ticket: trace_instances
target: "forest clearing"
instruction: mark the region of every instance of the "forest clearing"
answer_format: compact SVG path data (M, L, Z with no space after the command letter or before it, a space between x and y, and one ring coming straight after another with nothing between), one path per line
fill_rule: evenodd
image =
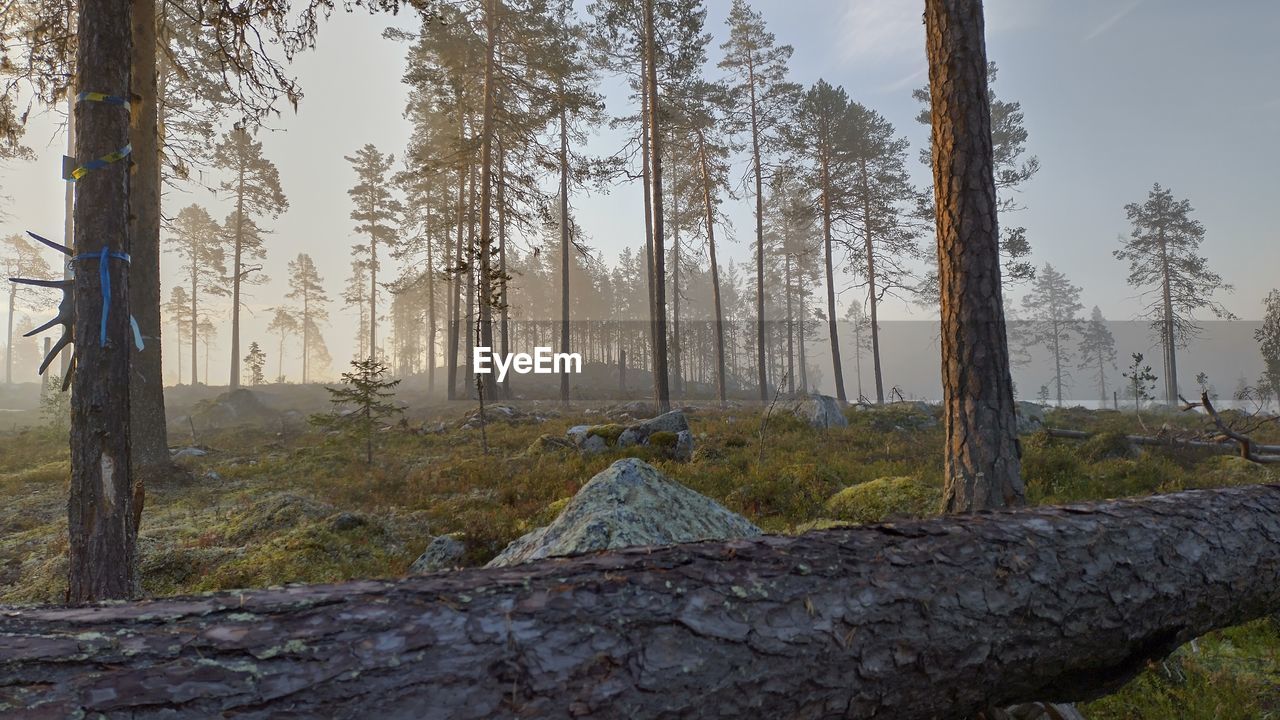
M1263 4L1029 3L1018 0L386 0L0 0L0 276L6 278L0 462L0 717L55 718L779 718L1018 720L1280 718L1280 295L1274 279L1275 98L1268 97L1280 9Z

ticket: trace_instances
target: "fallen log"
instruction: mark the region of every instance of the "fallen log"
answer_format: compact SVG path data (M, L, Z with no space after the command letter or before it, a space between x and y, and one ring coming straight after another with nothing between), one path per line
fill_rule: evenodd
M1153 660L1196 636L1280 610L1280 486L1254 486L1121 501L970 515L758 539L638 549L506 568L466 570L389 582L370 581L79 607L0 608L0 709L22 717L237 718L341 717L410 718L740 718L745 717L922 719L970 716L984 707L1035 700L1080 701L1114 690Z
M1126 440L1132 445L1143 446L1175 447L1205 450L1227 454L1240 454L1240 441L1214 441L1155 436L1125 435ZM1252 448L1265 454L1254 454L1247 458L1262 463L1280 462L1280 446L1274 445L1253 444ZM1044 432L1051 437L1076 440L1087 440L1094 437L1095 433L1084 431L1045 427Z

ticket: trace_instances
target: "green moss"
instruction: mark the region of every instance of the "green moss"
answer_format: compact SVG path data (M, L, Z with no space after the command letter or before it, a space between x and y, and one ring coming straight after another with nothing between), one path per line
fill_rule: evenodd
M619 424L608 424L604 425L593 426L587 430L587 437L595 436L604 439L607 445L612 446L616 445L619 437L624 432L626 428Z
M889 477L874 480L843 489L828 500L825 507L828 518L857 523L871 523L880 522L893 518L919 518L939 512L941 497L941 488L912 477Z
M648 443L652 446L664 448L673 448L677 445L679 438L677 433L669 431L658 431L648 435Z

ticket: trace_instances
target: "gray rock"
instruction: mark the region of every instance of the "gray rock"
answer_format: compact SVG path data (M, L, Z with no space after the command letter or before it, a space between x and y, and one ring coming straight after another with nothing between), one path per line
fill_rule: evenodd
M673 459L687 461L692 457L694 442L685 414L681 411L673 411L654 418L625 426L616 425L574 426L567 431L566 436L580 452L587 455L602 453L612 447L619 448L646 446L661 448L665 454Z
M189 458L203 457L209 454L207 451L196 447L188 447L177 450L171 453L171 458L174 460Z
M1044 426L1045 416L1045 408L1038 404L1024 401L1016 402L1017 426L1018 434L1028 434L1036 431Z
M795 415L817 429L826 429L836 427L847 427L848 422L841 410L838 400L830 396L814 394L797 403L793 409Z
M741 516L731 512L718 503L667 478L649 464L633 457L618 461L594 477L571 499L562 512L550 525L537 529L514 541L487 566L492 567L511 566L544 558L575 555L623 547L666 545L715 539L724 540L759 536L760 529Z
M420 575L455 568L465 552L465 545L454 538L447 535L435 537L421 555L414 561L409 570L409 575Z

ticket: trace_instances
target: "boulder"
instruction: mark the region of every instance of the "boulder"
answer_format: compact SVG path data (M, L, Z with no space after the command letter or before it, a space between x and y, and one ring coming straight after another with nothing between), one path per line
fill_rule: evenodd
M826 429L836 427L847 427L848 422L842 411L838 400L830 396L813 394L797 403L793 409L793 413L812 427L818 429Z
M574 426L567 431L566 436L581 453L590 455L604 452L611 448L623 448L635 446L653 447L661 450L669 458L684 461L691 459L694 448L694 439L683 411L673 411L651 419L628 425L612 424L591 426L585 425Z
M446 535L442 535L433 539L421 555L414 561L409 570L409 575L419 575L456 568L465 551L465 545L453 537Z
M218 395L215 399L198 402L193 410L192 419L197 427L208 429L218 429L246 425L263 426L279 422L280 414L264 405L254 392L242 388Z
M1044 426L1045 416L1045 408L1038 404L1019 400L1016 404L1015 410L1017 417L1017 430L1019 434L1026 434L1034 432Z
M510 566L549 557L568 556L624 547L666 545L715 539L724 540L759 536L762 531L745 518L729 511L718 503L667 478L650 465L633 457L618 461L591 479L567 504L562 512L550 525L535 530L514 541L487 566L492 567Z

